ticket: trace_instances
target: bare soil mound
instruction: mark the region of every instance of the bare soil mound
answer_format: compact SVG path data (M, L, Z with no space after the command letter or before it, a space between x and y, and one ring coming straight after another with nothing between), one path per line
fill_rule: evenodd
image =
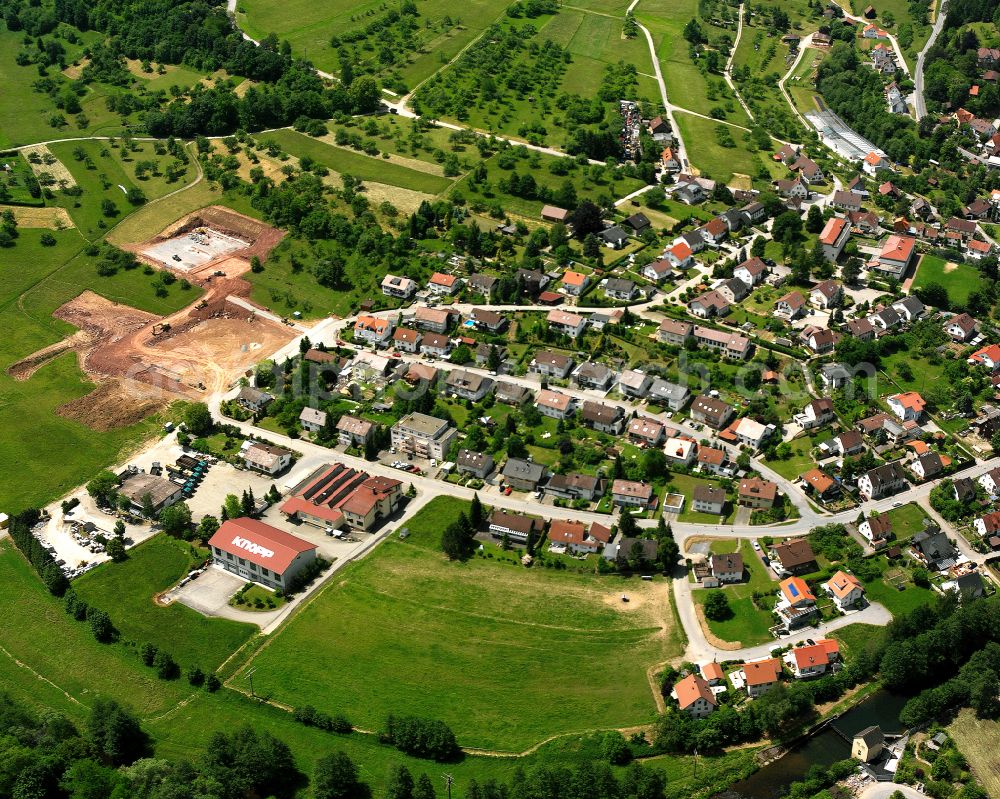
M104 382L88 394L59 407L56 412L62 417L72 419L99 431L107 431L137 423L163 408L167 404L162 396L156 396L133 381L115 379Z

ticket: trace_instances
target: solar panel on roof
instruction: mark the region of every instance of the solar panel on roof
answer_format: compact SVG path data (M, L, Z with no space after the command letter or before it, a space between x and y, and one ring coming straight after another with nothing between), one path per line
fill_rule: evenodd
M789 593L793 596L798 596L798 590L796 585L793 583L788 585Z

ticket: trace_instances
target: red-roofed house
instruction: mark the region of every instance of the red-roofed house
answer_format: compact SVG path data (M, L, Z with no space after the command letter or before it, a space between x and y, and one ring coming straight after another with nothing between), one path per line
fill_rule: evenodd
M864 588L861 582L854 576L839 569L823 586L827 593L832 596L836 605L842 610L853 607L862 601L864 596Z
M995 344L991 344L973 353L968 359L968 364L983 366L994 372L1000 369L1000 345Z
M699 675L693 673L676 683L670 695L677 700L680 710L687 713L694 718L703 718L709 715L716 709L717 701L707 682Z
M819 238L823 248L824 257L831 262L836 261L850 237L850 227L846 219L838 217L831 217L827 222Z
M242 579L259 583L269 588L285 590L290 587L293 579L303 568L315 560L317 546L258 520L244 517L225 521L208 543L216 566L237 575Z
M428 284L428 288L432 293L440 295L449 295L454 293L461 287L462 283L456 276L437 272L432 275Z
M918 421L923 414L926 403L918 392L904 392L887 398L887 403L891 411L902 421Z
M890 235L878 254L869 264L871 268L897 278L901 277L905 273L914 255L915 241L912 237L897 235Z
M783 671L781 661L777 658L770 658L762 660L744 663L741 668L741 673L748 693L751 698L756 698L767 692L777 684Z
M815 644L793 648L786 657L786 661L797 679L813 677L825 673L830 665L839 655L839 647L830 639L826 639ZM830 641L835 647L827 646L825 641Z

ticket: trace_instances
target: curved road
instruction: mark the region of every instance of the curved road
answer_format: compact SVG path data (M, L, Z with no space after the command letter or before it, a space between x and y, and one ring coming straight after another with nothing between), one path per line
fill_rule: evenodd
M683 171L691 167L681 132L674 115L674 108L669 100L659 61L651 33L643 24L636 20L636 24L645 36L649 50L654 70L655 78L658 84L665 113L669 121L676 144L677 155ZM632 0L625 14L632 14L640 0Z
M732 64L740 42L742 35L744 23L744 4L742 1L738 7L738 22L737 35L734 43L731 49L723 74L726 81L743 109L752 122L755 120L754 116L742 96L735 84L732 78L731 73Z
M927 115L924 95L924 67L925 55L933 45L941 32L947 16L947 0L940 0L936 18L930 36L917 57L914 79L914 91L913 95L915 115L918 121Z

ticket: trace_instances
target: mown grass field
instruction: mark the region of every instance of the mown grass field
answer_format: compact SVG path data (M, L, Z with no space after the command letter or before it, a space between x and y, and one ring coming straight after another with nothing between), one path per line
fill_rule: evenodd
M433 501L409 524L414 541L391 538L365 559L350 566L249 662L255 672L255 688L291 705L310 703L329 711L340 710L366 728L377 728L391 712L440 718L452 726L462 745L518 751L555 734L652 721L656 711L645 674L647 667L680 653L668 631L673 624L664 583L627 583L632 603L621 605L622 582L547 570L531 571L481 556L464 563L449 563L431 542L461 505L449 499Z
M886 511L891 521L896 540L900 542L908 541L912 536L923 529L925 521L929 518L927 514L918 504L911 502L900 507Z
M170 653L183 668L193 665L214 670L257 631L253 625L217 618L209 618L177 602L165 607L154 603L154 597L172 586L202 561L191 554L189 545L161 534L130 550L128 560L122 563L107 563L89 572L74 583L74 589L88 603L113 611L112 618L122 635L140 645L149 642Z
M778 584L772 580L748 540L743 540L740 544L745 570L749 572L749 579L745 582L727 586L723 589L734 615L729 619L718 621L706 619L710 631L720 639L730 642L739 642L743 647L752 646L773 640L768 631L773 624L772 613L754 607L752 596L753 592L777 591ZM702 606L711 589L697 589L692 591L693 601Z
M446 190L452 183L452 179L415 170L361 153L333 146L291 130L281 130L256 136L262 143L274 142L284 151L299 158L307 156L329 169L342 174L349 174L362 180L382 183L431 194L438 194Z
M926 254L920 259L913 280L911 290L924 287L931 283L938 283L946 288L950 302L961 307L965 305L970 294L982 286L981 275L974 265L968 264L949 263L937 256Z
M156 297L151 278L140 268L108 277L97 276L92 259L82 254L84 240L75 229L54 232L37 229L21 229L15 247L0 250L0 327L5 333L0 342L0 428L5 431L0 443L0 473L18 477L0 481L0 506L9 512L46 503L85 481L98 469L115 461L156 430L157 419L102 434L55 414L56 407L86 394L94 388L79 369L74 353L67 353L42 367L28 381L14 381L5 370L17 360L72 333L74 328L50 316L55 309L89 287L111 299L160 314L175 310L198 298L197 289L184 291L175 283L164 298ZM39 237L49 232L57 239L54 247L41 246Z

